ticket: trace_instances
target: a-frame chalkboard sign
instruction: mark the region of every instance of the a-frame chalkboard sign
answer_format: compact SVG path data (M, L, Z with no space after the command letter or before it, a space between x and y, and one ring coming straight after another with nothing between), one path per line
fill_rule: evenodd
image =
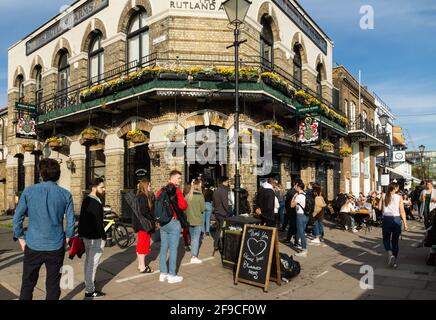
M270 279L281 285L281 279L278 234L276 228L253 225L245 225L244 228L238 263L235 278L235 285L242 282L256 286L263 287L264 291L268 291Z

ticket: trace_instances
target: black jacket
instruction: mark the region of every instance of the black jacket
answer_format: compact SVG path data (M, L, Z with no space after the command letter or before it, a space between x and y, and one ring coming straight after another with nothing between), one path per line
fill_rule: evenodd
M262 217L266 219L272 220L275 219L274 215L275 195L274 191L271 189L266 189L262 187L261 187L257 195L256 202L256 208L260 208L261 209Z
M288 215L289 214L296 214L296 208L291 208L291 202L293 198L297 192L294 187L288 190L287 194L286 192L285 201L285 209Z
M103 221L104 216L103 209L103 205L95 199L91 197L87 196L82 203L79 221L78 229L79 237L83 237L89 239L101 239L106 240L106 234L104 230Z
M214 214L224 218L227 217L231 216L232 212L230 207L229 205L229 201L228 197L230 189L229 188L224 186L225 185L220 185L215 191L213 195Z
M155 228L155 218L153 214L152 208L150 208L148 201L148 199L146 195L142 193L141 193L135 197L135 200L138 201L140 213L148 220L150 221L153 228L154 230ZM146 231L135 214L132 214L132 225L135 232L142 231ZM154 199L150 199L151 204L153 204Z

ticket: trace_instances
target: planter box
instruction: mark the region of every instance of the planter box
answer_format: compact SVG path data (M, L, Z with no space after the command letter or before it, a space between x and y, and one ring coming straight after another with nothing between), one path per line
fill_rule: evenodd
M166 80L187 80L188 78L188 74L186 73L165 72L164 72L159 74L159 79Z
M224 76L220 75L211 75L203 73L199 73L195 75L193 75L194 80L201 81L225 81L226 79Z

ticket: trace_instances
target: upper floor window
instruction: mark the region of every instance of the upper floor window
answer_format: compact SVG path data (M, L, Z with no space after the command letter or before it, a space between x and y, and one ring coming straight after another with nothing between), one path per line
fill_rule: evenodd
M70 67L68 63L68 51L64 50L60 52L60 55L58 67L58 91L61 92L66 91L69 85L69 81Z
M345 100L344 105L344 109L343 109L347 118L348 118L349 113L348 110L348 100Z
M354 124L356 116L356 106L354 102L350 102L349 111L350 109L349 113L350 123L353 124Z
M271 19L268 15L264 15L261 20L262 30L260 38L261 56L261 63L271 68L273 65L274 56L273 58L273 48L274 38L272 29L271 24Z
M317 67L317 76L316 80L317 86L317 93L319 97L322 97L322 83L321 85L322 79L322 64L318 64Z
M293 52L294 50L293 69L294 78L297 82L297 86L301 86L302 82L302 66L301 45L297 43L297 44L294 45Z
M43 94L42 81L42 67L39 65L38 64L35 68L35 77L36 83L35 100L37 105L39 105L41 103Z
M149 28L146 24L146 11L140 11L132 17L129 25L127 38L128 40L128 62L131 63L135 61L139 64L147 60L146 56L149 55Z
M101 45L102 35L100 32L95 32L94 36L91 42L89 49L89 78L91 83L95 83L101 81L103 77L104 69L104 50Z
M18 96L19 102L23 102L24 98L24 77L21 75L20 74L17 78Z

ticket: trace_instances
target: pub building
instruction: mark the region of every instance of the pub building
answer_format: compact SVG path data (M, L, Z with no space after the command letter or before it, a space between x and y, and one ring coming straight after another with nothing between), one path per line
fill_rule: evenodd
M196 136L194 145L185 146L185 151L168 161L165 153L170 143L186 144L190 133L206 129L213 133L223 129L232 137L235 111L234 50L226 48L235 41L225 12L218 1L191 0L189 6L179 6L176 1L148 0L80 0L9 48L8 74L8 119L14 125L8 127L7 190L9 207L14 207L13 194L38 181L37 163L43 157L55 158L61 163L62 173L59 184L72 192L77 213L89 181L95 177L105 177L107 190L105 201L115 211L125 213L123 193L134 188L141 177L150 177L155 190L165 183L171 169L181 170L185 183L200 175L215 184L221 175L234 176L235 167L231 160L206 164L186 159L188 148L200 148L205 141ZM343 139L347 134L347 121L334 103L332 60L333 43L297 2L277 0L267 1L253 0L241 31L241 39L247 40L240 48L240 135L247 135L254 151L264 147L251 141L253 133L273 128L271 175L289 189L293 178L301 177L305 182L318 181L330 199L339 191L342 160L338 151ZM253 174L258 164L241 163L241 182L252 200L262 177Z

